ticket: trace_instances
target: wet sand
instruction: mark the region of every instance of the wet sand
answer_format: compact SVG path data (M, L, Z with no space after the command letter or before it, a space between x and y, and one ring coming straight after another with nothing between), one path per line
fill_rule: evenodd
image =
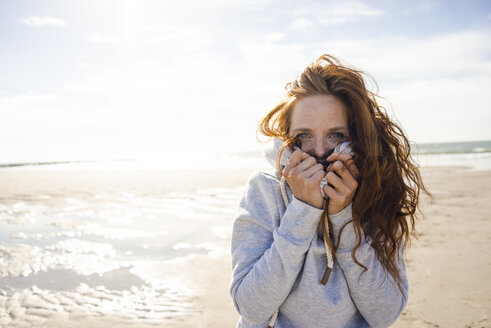
M115 171L17 168L0 169L0 303L0 327L202 327L231 326L238 319L227 291L231 273L229 249L231 222L246 179L252 171L158 171L119 170Z
M231 269L229 247L233 215L241 189L253 170L207 171L88 171L16 169L2 169L0 173L0 223L3 229L0 250L0 326L25 327L33 326L56 327L234 327L238 318L229 295ZM491 327L491 285L488 281L491 271L491 172L446 167L423 169L425 181L434 198L424 198L422 209L425 215L417 224L420 237L407 252L407 271L410 284L409 304L393 327ZM168 206L177 209L198 203L191 213L159 213L159 207ZM112 215L125 214L125 220L116 222L104 219L106 200L113 207ZM170 217L174 218L161 227L151 225ZM186 218L203 212L209 216L194 220ZM72 214L57 220L53 219L61 212ZM124 207L126 202L134 203L134 207ZM191 203L182 195L190 195ZM139 247L146 242L147 249ZM71 222L64 226L59 222Z

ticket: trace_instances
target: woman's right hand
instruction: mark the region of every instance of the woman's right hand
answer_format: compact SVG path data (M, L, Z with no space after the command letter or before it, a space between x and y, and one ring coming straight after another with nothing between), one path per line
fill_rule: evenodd
M322 164L318 164L315 158L301 151L297 150L293 152L293 153L282 172L286 179L295 197L300 200L312 206L319 208L323 208L324 202L320 189L320 182L323 178L325 174Z

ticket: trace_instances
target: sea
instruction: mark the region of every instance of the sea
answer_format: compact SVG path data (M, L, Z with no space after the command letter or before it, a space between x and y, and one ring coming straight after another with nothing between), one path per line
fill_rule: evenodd
M464 166L476 170L491 170L491 141L469 141L467 142L432 143L413 144L414 156L416 160L422 167L429 166Z
M0 162L0 169L8 167L35 166L51 169L74 170L82 169L95 170L131 170L135 169L162 170L230 169L267 169L271 167L264 158L264 150L271 145L267 143L260 149L219 153L194 152L190 154L183 153L173 156L172 161L166 158L150 157L131 158L127 159L60 161ZM413 157L420 166L463 166L477 170L486 170L491 169L491 140L483 141L450 142L436 143L411 143L411 149Z
M260 149L215 155L203 154L180 162L149 159L130 159L98 161L65 161L4 163L0 165L0 317L0 327L205 327L202 318L214 309L203 308L200 296L222 295L211 304L220 304L221 299L229 300L221 311L235 313L228 293L229 275L219 276L215 272L227 272L231 269L229 248L233 220L247 177L246 173L228 173L227 183L220 183L225 171L249 172L269 167ZM421 144L413 144L415 160L422 166L460 166L475 170L491 170L491 141ZM193 173L196 179L181 179L197 169L197 162L201 171ZM236 325L233 319L215 327L228 327Z

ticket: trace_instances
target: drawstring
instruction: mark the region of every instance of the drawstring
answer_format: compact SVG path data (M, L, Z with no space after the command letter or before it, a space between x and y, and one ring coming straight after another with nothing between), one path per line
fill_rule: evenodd
M333 258L333 251L330 246L328 242L328 238L330 238L329 227L328 219L327 215L324 215L323 220L322 229L323 227L324 243L326 252L327 262L327 266L321 282L322 285L326 285L333 268L334 263Z
M278 314L278 310L272 315L274 316L272 316L267 328L273 328L274 324L275 324Z
M327 262L327 266L321 282L322 285L326 285L333 267L334 262L333 259L333 251L329 245L328 241L329 235L329 228L328 219L327 215L323 215L323 221L322 228L324 236L324 243L326 251ZM286 189L286 179L282 175L280 183L280 189L283 200L285 207L288 207L289 203L290 203L288 197ZM273 315L269 323L268 328L273 328L277 318L278 314L278 309Z

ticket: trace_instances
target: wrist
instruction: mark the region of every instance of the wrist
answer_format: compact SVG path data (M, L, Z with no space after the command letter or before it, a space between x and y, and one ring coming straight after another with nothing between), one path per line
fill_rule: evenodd
M308 205L317 209L323 210L324 208L324 200L321 201L317 200L308 200L298 197L294 195L294 199L295 198L303 203L307 204Z
M317 208L320 209L324 209L324 201L316 203L315 204L311 204L312 206Z
M328 206L328 215L331 216L336 216L342 212L352 204L351 201L350 203L343 206Z
M324 204L325 200L322 198L323 199L306 200L302 200L303 202L308 204L313 207L320 209L324 209Z

